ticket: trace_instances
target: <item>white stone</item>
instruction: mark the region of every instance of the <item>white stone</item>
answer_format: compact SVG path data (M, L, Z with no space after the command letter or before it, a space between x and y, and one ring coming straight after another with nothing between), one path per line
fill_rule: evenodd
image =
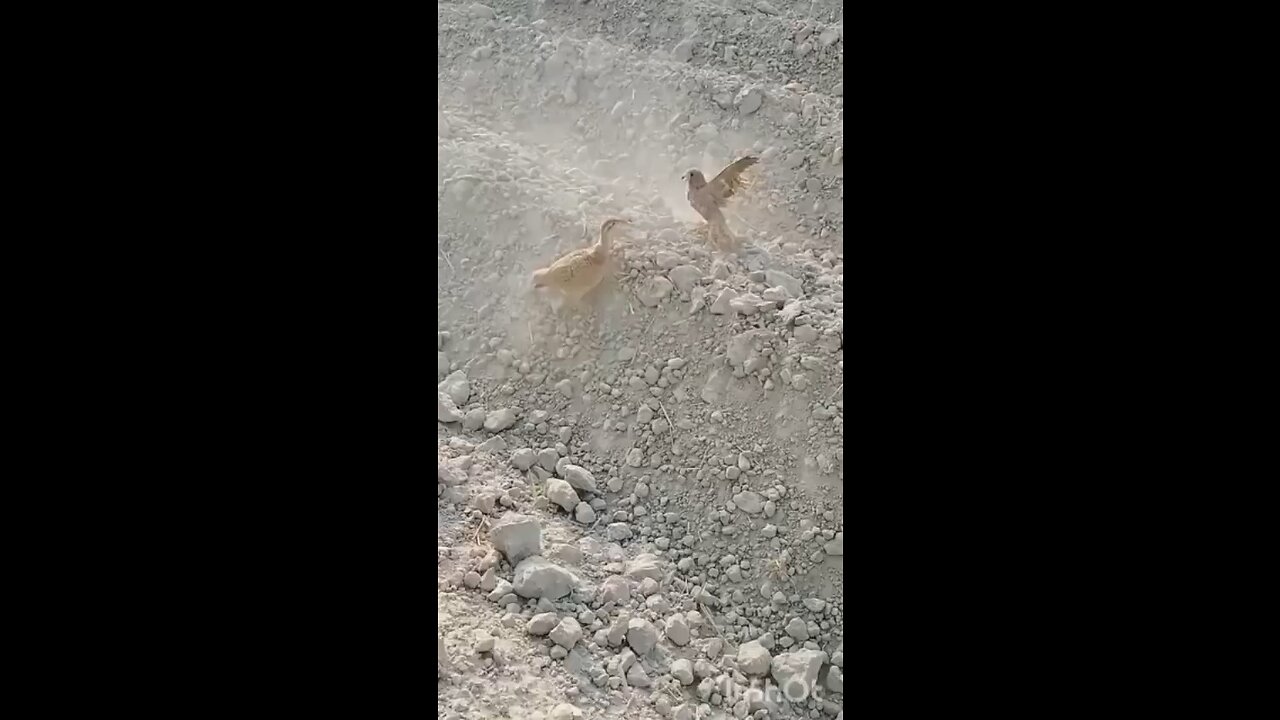
M730 300L729 304L731 308L744 315L750 316L755 314L759 311L760 307L767 303L762 298L753 293L745 293Z
M550 478L546 482L546 495L549 500L557 504L567 512L573 511L580 502L578 495L570 484L562 479Z
M752 87L745 87L738 94L735 101L741 114L746 115L754 113L761 107L763 100L763 94L758 88Z
M828 555L839 556L843 556L843 532L837 532L834 538L824 545L824 549Z
M465 417L459 410L449 395L443 391L438 391L438 421L447 423L461 420Z
M829 669L826 682L828 689L834 692L843 692L843 678L842 671L837 667L833 667Z
M665 250L659 250L655 256L655 262L658 267L665 270L669 270L681 264L682 260L681 256L673 252Z
M652 684L650 679L640 663L637 662L630 667L626 673L627 682L632 686L642 688L648 687Z
M581 583L575 574L539 556L535 556L524 559L516 566L513 578L513 589L516 594L526 598L546 598L553 601L568 594Z
M575 618L569 617L564 617L555 628L550 631L549 636L555 643L567 649L572 649L575 644L583 637L583 629Z
M627 625L626 639L629 646L639 655L643 656L654 648L658 639L658 632L655 626L647 620L640 618L632 618Z
M526 625L526 632L532 635L539 636L546 636L558 623L557 615L553 612L545 612L535 615Z
M679 291L686 292L696 285L703 276L702 271L696 267L691 265L678 265L670 270L667 276Z
M470 396L470 386L467 376L464 371L459 370L450 374L442 381L438 385L438 390L442 391L448 394L457 406L461 406L465 405Z
M750 514L759 514L763 509L763 497L754 491L744 491L733 496L733 503L740 509Z
M572 486L578 490L594 493L598 492L596 480L592 474L582 466L571 464L565 464L561 470L562 477Z
M790 699L806 698L812 696L815 689L819 672L828 657L825 652L805 648L782 654L772 660L772 677L784 695Z
M490 538L495 548L505 555L513 566L528 557L540 554L541 529L539 521L535 518L516 513L507 513L493 525L490 531Z
M602 604L613 601L616 604L624 604L630 600L630 588L626 579L620 576L611 576L602 582L600 586L599 601Z
M753 675L764 675L769 672L771 665L771 659L769 651L762 646L758 641L753 640L739 646L737 657L738 667L742 672Z
M664 276L654 276L636 288L636 295L644 305L651 307L657 306L671 291L673 287L673 283Z
M678 646L684 646L688 644L690 640L690 631L683 615L677 613L667 622L666 629L666 635L669 641Z
M801 297L803 294L803 289L801 281L786 273L778 270L766 270L766 282L770 285L777 285L785 287L792 297Z
M514 411L509 408L502 408L487 415L484 421L484 427L487 431L497 433L510 427L515 423L516 417Z
M511 455L511 464L521 471L528 471L536 461L536 455L532 449L527 447L518 449Z
M583 716L582 710L568 703L561 703L554 708L550 714L550 720L582 720Z
M579 502L575 509L574 514L576 520L583 524L592 524L596 519L596 514L593 508L587 502Z
M685 686L691 685L694 679L692 664L688 659L678 659L672 662L670 671L672 676Z
M728 314L733 310L731 303L737 296L737 292L731 288L726 287L720 291L716 298L712 303L709 309L709 313L720 315Z
M657 556L650 553L642 553L626 564L626 575L630 578L638 581L647 577L656 580L662 580L663 574Z

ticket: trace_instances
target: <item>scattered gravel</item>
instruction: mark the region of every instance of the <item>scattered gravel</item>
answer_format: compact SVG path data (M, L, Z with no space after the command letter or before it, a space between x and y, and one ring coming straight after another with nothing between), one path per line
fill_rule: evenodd
M838 3L663 4L645 0L575 3L438 3L438 534L439 698L444 718L503 716L565 720L585 718L843 717L843 140L843 7ZM632 220L614 248L614 268L579 307L558 308L529 282L530 273L570 250L590 245L607 216ZM686 200L680 173L698 167L708 177L745 153L760 157L749 186L725 208L738 249L717 252ZM801 701L749 702L742 692L763 678L820 689L821 696Z

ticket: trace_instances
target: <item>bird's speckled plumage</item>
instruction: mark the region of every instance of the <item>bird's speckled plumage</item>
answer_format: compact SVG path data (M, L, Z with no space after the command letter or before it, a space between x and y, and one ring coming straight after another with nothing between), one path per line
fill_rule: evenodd
M600 240L591 247L574 250L559 258L548 267L533 272L533 283L535 287L552 287L559 291L569 300L575 302L598 285L605 275L610 257L612 236L620 226L629 221L613 218L602 223Z
M729 231L727 223L721 210L735 193L748 184L742 174L759 160L754 156L745 156L732 163L721 171L709 184L697 168L687 171L684 176L688 185L687 198L691 205L709 224L709 236L713 244L719 249L726 250L736 246L736 240Z

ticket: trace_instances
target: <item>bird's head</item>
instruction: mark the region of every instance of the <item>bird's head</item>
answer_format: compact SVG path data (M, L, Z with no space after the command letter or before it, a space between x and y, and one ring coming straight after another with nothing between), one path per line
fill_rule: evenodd
M680 178L687 183L697 184L698 185L705 184L705 179L702 173L696 169L689 169Z
M629 220L617 218L611 218L604 221L601 230L602 236L610 233L619 227L630 224Z

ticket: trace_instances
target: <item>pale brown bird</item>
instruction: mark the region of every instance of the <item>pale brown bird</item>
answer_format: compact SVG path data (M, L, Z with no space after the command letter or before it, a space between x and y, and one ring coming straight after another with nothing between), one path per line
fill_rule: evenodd
M598 285L607 273L611 256L612 237L621 225L630 224L627 220L612 218L602 224L600 238L593 246L572 251L561 257L549 266L533 272L533 287L550 287L556 289L570 302L576 302Z
M736 246L736 240L730 232L721 209L734 194L738 190L748 185L742 174L759 160L755 156L745 156L728 165L709 184L698 169L690 169L681 177L688 182L687 198L691 205L708 223L710 240L718 249L727 250Z

